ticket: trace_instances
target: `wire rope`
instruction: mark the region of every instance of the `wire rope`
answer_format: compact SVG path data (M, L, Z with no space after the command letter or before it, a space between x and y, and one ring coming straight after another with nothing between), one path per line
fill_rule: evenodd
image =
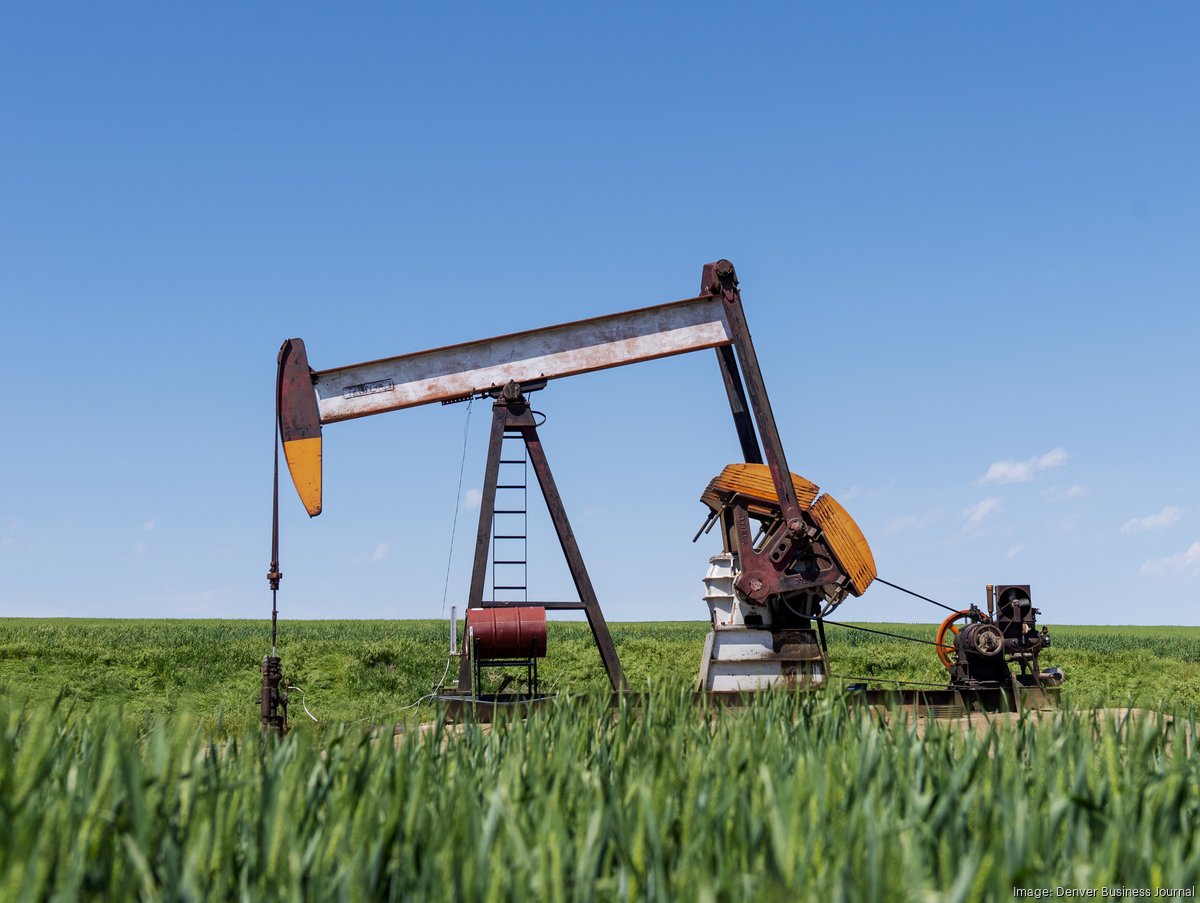
M455 496L454 512L450 537L449 549L445 573L443 593L440 616L444 618L445 614L449 580L452 563L458 516L462 503L461 494L468 443L469 427L474 398L472 396L468 401L465 422L463 432L463 444L460 462L460 468Z
M954 608L932 599L919 593L890 582L877 576L875 581L907 594L923 600L951 612L958 613L961 609Z
M939 648L951 649L952 647L932 641L890 632L860 626L843 622L837 622L826 619L817 619L826 624L894 638L920 644L930 645Z

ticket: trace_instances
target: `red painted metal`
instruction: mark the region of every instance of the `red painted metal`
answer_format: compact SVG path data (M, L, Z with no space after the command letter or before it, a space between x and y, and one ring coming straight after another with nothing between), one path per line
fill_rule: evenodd
M521 607L511 608L473 608L467 610L466 625L468 633L474 637L476 654L482 659L495 659L533 657L540 658L545 656L547 633L545 607Z

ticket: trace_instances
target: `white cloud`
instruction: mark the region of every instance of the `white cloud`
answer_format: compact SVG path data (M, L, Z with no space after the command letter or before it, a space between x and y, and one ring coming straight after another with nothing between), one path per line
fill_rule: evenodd
M1184 552L1158 559L1150 559L1144 562L1140 569L1141 574L1151 576L1173 573L1192 572L1200 571L1200 542L1193 542Z
M1132 518L1124 523L1121 528L1121 533L1127 535L1139 532L1153 531L1165 529L1179 522L1186 513L1185 509L1174 506L1167 506L1155 514Z
M1025 547L1024 544L1017 544L1009 549L1006 554L1006 558L1011 559L1015 557L1022 552Z
M1001 508L1003 504L1000 499L993 497L987 497L974 505L964 509L962 513L967 522L964 529L978 526L987 516Z
M1080 484L1074 484L1064 489L1057 486L1052 487L1046 491L1045 495L1049 498L1056 500L1074 500L1083 498L1088 496L1090 492L1088 488Z
M1064 465L1069 457L1064 448L1058 447L1044 454L1021 461L1011 459L992 463L986 473L975 482L979 484L1003 484L1013 482L1024 482L1032 480L1037 473Z
M132 557L139 560L144 558L147 552L147 543L139 543L134 546L132 553Z
M848 488L836 488L836 495L839 500L846 502L864 498L875 498L890 493L895 486L895 479L885 484L873 486L858 484L852 485Z
M852 485L845 493L841 494L843 501L851 501L860 498L874 497L879 495L879 490L858 485Z
M144 529L147 531L151 531L155 529L156 525L156 519L151 518L144 523Z
M369 560L373 562L383 560L389 553L389 546L387 543L381 542L375 548L371 554Z
M884 529L885 533L890 534L926 527L938 520L943 513L941 509L934 509L921 515L908 515L895 518L888 522Z
M480 506L483 491L479 488L470 488L463 494L462 504L462 508L466 510L474 510Z
M1074 512L1062 518L1055 527L1057 535L1065 537L1069 537L1073 538L1078 536L1083 520L1079 512Z
M15 517L5 522L3 530L4 537L0 537L0 548L11 548L16 549L25 554L32 554L39 550L39 544L29 540L27 526Z

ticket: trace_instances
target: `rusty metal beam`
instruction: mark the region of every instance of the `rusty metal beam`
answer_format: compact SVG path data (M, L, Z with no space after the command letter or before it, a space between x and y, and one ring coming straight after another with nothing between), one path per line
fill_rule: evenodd
M585 603L578 601L539 601L485 600L481 606L485 608L517 608L526 607L543 608L548 611L581 611L586 609Z
M719 366L726 389L735 427L745 462L753 464L763 464L762 456L742 381L738 371L734 350L732 346L723 346L716 349Z
M762 455L742 380L738 370L737 362L733 346L728 344L715 349L743 456L746 463L763 464ZM701 295L718 294L717 286L712 283L716 280L714 264L703 267L700 291Z
M627 691L628 686L612 639L552 474L531 412L526 408L519 416L509 416L509 428L518 427L522 432L530 462L534 470L580 599L613 690L617 692Z
M552 610L581 610L586 615L603 664L614 692L628 690L617 653L540 441L534 418L520 386L510 382L496 394L481 501L473 566L467 609L483 607L494 608L540 607ZM524 443L580 599L576 602L557 601L551 602L484 601L483 597L503 442L506 433L519 433ZM473 691L473 676L468 657L465 653L460 660L458 690L469 693ZM469 650L464 620L463 649Z
M705 296L565 324L317 372L313 377L321 424L468 396L513 381L520 383L590 372L729 344L732 340L721 297Z
M726 320L745 382L745 388L761 441L763 458L770 469L775 484L782 513L791 532L797 532L801 529L800 509L791 479L788 465L742 306L737 276L732 263L724 259L705 266L702 281L703 289L723 299Z
M493 407L493 416L481 495L475 552L468 601L468 608L482 607L490 541L493 525L493 517L504 433L508 409L502 400L497 400Z

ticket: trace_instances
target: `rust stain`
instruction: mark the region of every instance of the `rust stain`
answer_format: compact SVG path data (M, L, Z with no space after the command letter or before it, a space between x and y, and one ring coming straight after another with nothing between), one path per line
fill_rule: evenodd
M749 513L763 517L772 517L778 513L779 501L769 467L764 464L735 463L726 466L720 474L712 480L702 495L701 500L716 512L731 496L738 495L762 502L762 505L748 504ZM802 509L810 508L819 493L819 487L794 472L791 476L798 503Z
M824 534L830 549L850 579L854 595L860 596L877 576L876 564L864 534L850 515L832 496L826 494L816 501L812 508L812 514Z

